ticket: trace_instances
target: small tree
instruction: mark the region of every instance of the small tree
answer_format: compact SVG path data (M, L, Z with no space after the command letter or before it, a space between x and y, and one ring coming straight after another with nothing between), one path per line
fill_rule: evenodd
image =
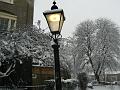
M77 79L78 77L79 83L79 87L80 85L81 90L86 90L88 82L87 74L83 72L84 73L79 73Z

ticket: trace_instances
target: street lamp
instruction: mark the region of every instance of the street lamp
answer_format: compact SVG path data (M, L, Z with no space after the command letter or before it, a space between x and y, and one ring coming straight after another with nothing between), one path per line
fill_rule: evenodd
M56 90L62 90L61 81L60 67L59 54L59 49L60 45L58 43L58 39L61 34L60 35L62 27L65 19L63 10L62 9L58 9L57 5L56 7L56 3L54 0L53 4L54 4L51 8L51 10L44 11L43 13L45 17L49 27L50 31L51 32L54 43L54 45L52 45L53 51L54 49L54 53L55 67L55 80Z

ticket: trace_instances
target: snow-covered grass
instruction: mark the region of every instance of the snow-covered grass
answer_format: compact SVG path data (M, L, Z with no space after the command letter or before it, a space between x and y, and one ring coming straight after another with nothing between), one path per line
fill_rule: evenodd
M62 86L66 88L75 88L77 86L78 82L78 80L76 79L65 79L67 80L62 79L61 82L62 82ZM49 79L51 80L45 80L45 83L48 85L54 85L55 84L55 80L53 79Z
M68 79L64 80L63 78L62 82L65 83L72 83L76 82L77 84L78 80L76 79Z

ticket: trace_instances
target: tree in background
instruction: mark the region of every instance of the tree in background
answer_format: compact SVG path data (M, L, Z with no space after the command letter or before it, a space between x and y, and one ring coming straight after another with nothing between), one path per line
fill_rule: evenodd
M65 48L67 51L67 53L69 57L69 61L71 64L71 74L72 78L77 78L77 74L76 76L78 68L76 66L77 63L76 62L77 55L78 49L76 47L77 43L76 45L76 40L73 36L73 39L72 37L68 37L66 40L66 48Z
M94 61L96 65L97 62L97 66L95 66L96 70L96 73L94 74L98 74L95 76L99 78L100 75L104 73L105 69L107 71L117 71L119 67L120 51L120 39L119 28L116 24L111 21L107 19L105 19L101 18L103 19L98 19L95 21L97 29L96 38L96 42L97 44L95 50L95 55L93 56L93 60L96 60Z
M68 39L66 38L62 38L60 41L60 56L61 70L61 75L62 73L61 77L62 75L64 79L72 78L71 77L71 72L72 74L71 68L72 70L72 64L70 54L71 51L69 50L71 50L68 44Z
M100 78L99 77L105 70L106 69L115 70L117 68L119 60L120 48L120 40L119 29L116 24L109 20L102 18L100 19L95 20L97 21L92 21L88 20L81 23L77 26L75 34L76 42L77 43L75 48L77 48L77 61L79 62L81 70L85 71L87 69L88 69L87 71L91 71L91 70L92 69L94 73L95 77L96 78L98 82L100 82ZM90 66L92 68L90 69ZM87 68L88 67L89 65L89 68Z
M86 68L85 69L86 64L89 64L89 61L93 69L94 67L92 60L92 56L94 52L95 42L95 32L96 28L94 22L89 20L86 21L81 23L80 23L77 28L75 34L76 42L77 46L76 44L77 52L77 65L79 65L79 69L77 70L82 71L83 69L83 72Z

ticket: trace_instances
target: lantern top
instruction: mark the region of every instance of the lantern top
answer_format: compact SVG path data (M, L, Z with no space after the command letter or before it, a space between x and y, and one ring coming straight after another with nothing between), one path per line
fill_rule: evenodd
M63 20L65 20L63 9L56 9L52 10L47 10L42 13L45 15L58 13L62 13L63 15Z
M52 3L54 4L51 8L51 10L58 9L58 8L55 1Z

